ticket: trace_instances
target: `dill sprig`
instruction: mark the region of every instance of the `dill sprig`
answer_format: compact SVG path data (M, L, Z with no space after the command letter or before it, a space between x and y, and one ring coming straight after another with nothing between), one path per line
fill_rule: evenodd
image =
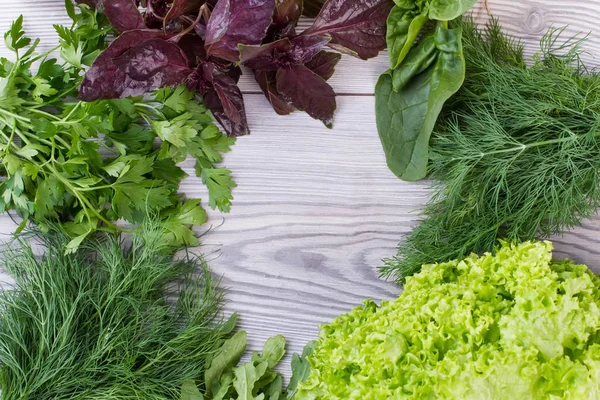
M101 235L85 242L75 253L65 254L65 247L70 239L57 231L20 238L2 254L3 267L15 280L13 288L0 292L0 385L2 399L179 399L182 382L202 376L208 358L213 354L226 333L215 318L219 312L222 297L202 258L173 259L163 238L164 230L157 222L136 231L126 245L123 238L112 235ZM37 258L30 244L34 238L41 239L45 253Z
M589 72L581 60L583 38L562 38L563 29L552 29L542 39L539 53L534 57L530 66L526 65L521 44L506 36L495 19L480 32L472 20L458 22L462 25L467 72L465 85L449 102L438 122L431 143L430 175L433 181L433 195L424 210L424 217L410 234L399 244L397 257L385 260L381 273L402 283L406 277L418 272L422 265L462 257L472 252L493 251L498 239L525 240L558 233L575 226L583 219L594 215L600 203L600 77Z

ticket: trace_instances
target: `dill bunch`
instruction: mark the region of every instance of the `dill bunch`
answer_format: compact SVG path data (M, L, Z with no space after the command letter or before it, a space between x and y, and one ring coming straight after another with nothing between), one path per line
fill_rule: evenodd
M499 238L519 241L552 235L575 226L583 219L594 215L600 203L600 78L586 68L581 59L583 38L561 39L562 30L550 30L541 41L540 52L534 57L530 66L525 65L522 45L504 34L497 20L492 21L480 32L472 19L456 22L462 26L467 71L465 85L448 103L437 124L430 146L431 156L429 171L433 184L433 195L423 211L424 217L410 234L400 242L397 256L386 260L381 273L403 284L405 278L419 271L422 265L464 257L470 253L493 251Z
M3 252L2 266L16 280L11 289L2 291L0 295L0 377L1 399L18 399L179 399L182 382L195 379L203 374L207 360L216 350L227 332L223 325L216 321L222 297L202 257L173 260L163 238L165 228L149 223L133 234L129 245L119 236L105 235L88 240L74 253L65 254L65 247L70 239L57 231L21 237ZM30 243L36 238L42 242L45 252L37 258Z

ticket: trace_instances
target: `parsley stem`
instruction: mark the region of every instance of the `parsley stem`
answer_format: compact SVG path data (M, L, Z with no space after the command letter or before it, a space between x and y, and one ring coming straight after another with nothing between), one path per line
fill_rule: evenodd
M52 144L49 140L40 138L34 134L30 133L26 131L20 131L20 136L23 138L21 135L23 135L31 138L43 143L47 145L51 145Z
M6 141L7 142L5 147L3 151L8 152L9 148L8 149L9 145L12 145L17 151L19 148L15 142L14 144L13 138L15 133L15 129L13 129L10 137L6 136L5 132L0 130L0 132Z
M36 56L31 58L31 62L34 62L40 59L45 59L53 52L61 48L61 45L58 45L53 48L52 48L47 51Z
M48 167L53 173L77 199L80 203L90 223L90 227L94 228L91 223L91 217L88 211L90 211L110 227L119 231L123 231L127 232L128 230L117 226L100 214L93 206L85 197L80 195L81 189L75 187L60 173L54 167L49 165Z
M72 147L73 145L70 143L69 143L61 137L57 135L55 135L55 139L60 142L64 147L68 149Z
M113 186L110 184L106 185L98 186L83 188L78 188L77 190L81 192L96 191L96 190L111 189Z
M28 136L26 135L18 129L16 128L14 128L14 130L18 135L21 139L21 140L27 144L31 144L30 140L26 137Z
M59 120L61 119L57 116L41 110L34 108L29 108L30 111L38 114L43 115L49 118L51 118L55 120Z
M66 90L58 94L53 96L53 98L57 99L61 99L77 88L78 85L79 84L74 82L74 86L73 86ZM71 104L69 103L63 103L66 104Z
M30 122L30 119L20 116L8 111L1 108L0 109L0 113L1 113L8 116L20 121L28 123Z
M79 106L84 102L80 101L76 103L76 104L66 116L59 121L62 123L66 123L66 122L73 114L79 107Z
M163 116L164 118L164 114L157 108L156 107L149 104L143 103L135 103L135 106L148 108L156 112L159 116Z

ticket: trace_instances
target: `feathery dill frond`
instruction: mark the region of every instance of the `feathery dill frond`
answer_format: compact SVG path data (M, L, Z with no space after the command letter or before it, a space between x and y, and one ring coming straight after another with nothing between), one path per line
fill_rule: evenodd
M463 257L473 252L493 251L498 239L523 240L554 234L575 226L584 218L594 215L600 204L600 78L590 73L581 60L581 38L561 39L562 30L551 30L542 41L542 51L534 58L531 66L526 66L521 45L503 34L497 21L492 21L482 34L471 20L462 21L464 36L464 50L467 63L467 75L464 87L450 100L437 125L431 141L429 170L434 193L423 213L425 219L399 244L397 257L386 260L381 274L400 281L420 270L421 265Z
M100 235L86 242L73 254L64 254L69 239L57 231L20 237L15 244L5 249L2 256L3 267L16 280L12 289L0 291L0 383L2 399L173 399L179 396L182 382L202 376L206 362L223 338L222 326L215 320L219 312L222 295L213 280L206 264L201 257L175 260L162 239L164 233L159 224L148 223L141 229L136 231L128 241L113 235ZM34 238L42 242L44 255L36 257L31 244Z

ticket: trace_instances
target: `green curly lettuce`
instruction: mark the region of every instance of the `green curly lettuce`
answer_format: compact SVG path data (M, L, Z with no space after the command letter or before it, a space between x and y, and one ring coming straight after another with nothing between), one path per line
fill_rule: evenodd
M583 265L576 265L571 260L553 261L551 242L527 242L517 245L503 242L494 255L487 253L481 257L472 255L464 259L424 266L421 273L407 279L405 290L396 301L383 301L379 307L371 300L321 328L320 337L312 354L308 359L311 365L310 377L301 385L296 400L411 399L597 399L600 392L600 280Z

